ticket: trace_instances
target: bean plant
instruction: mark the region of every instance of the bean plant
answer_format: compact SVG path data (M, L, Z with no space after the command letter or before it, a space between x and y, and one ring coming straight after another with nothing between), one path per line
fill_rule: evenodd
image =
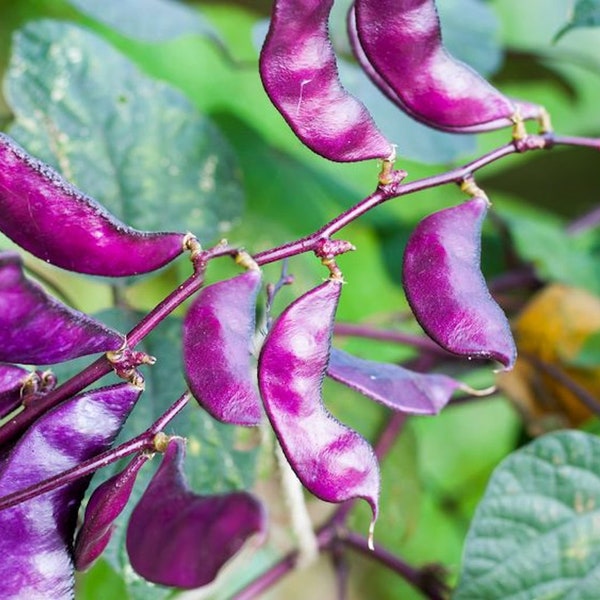
M300 597L472 599L597 598L600 587L600 443L597 439L599 338L598 209L580 205L580 178L572 177L560 202L563 220L543 210L542 184L527 187L534 196L520 203L499 182L521 163L525 172L558 157L543 177L557 180L573 151L582 163L598 159L597 60L584 42L600 19L598 1L556 2L557 16L521 25L548 40L538 47L502 49L497 30L499 14L516 30L535 5L469 0L283 0L193 5L167 0L47 1L0 8L12 33L4 77L4 132L0 134L0 550L0 597L31 599L174 597L216 598ZM514 85L521 67L536 85ZM316 565L328 565L327 575L315 576Z

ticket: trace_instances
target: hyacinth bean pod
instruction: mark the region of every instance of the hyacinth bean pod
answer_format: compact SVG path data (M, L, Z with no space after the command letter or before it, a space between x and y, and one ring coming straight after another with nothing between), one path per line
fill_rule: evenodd
M260 55L260 73L265 90L276 107L302 142L315 152L330 160L348 162L377 158L385 159L392 154L393 148L378 130L365 106L342 87L339 80L336 59L328 34L328 19L334 0L275 0L270 27Z
M423 219L412 232L405 249L403 265L403 282L408 301L416 318L429 336L444 348L453 353L471 357L490 358L498 361L507 369L512 368L516 359L516 348L506 316L490 294L480 269L481 227L489 205L488 199L476 197L460 205L439 211Z
M80 312L66 306L45 293L39 285L25 277L20 256L12 252L0 252L0 361L10 361L25 364L51 364L94 353L118 349L124 342L123 336Z
M439 18L434 0L355 0L354 15L349 16L349 28L357 58L372 79L392 101L414 118L434 128L457 133L482 132L513 125L517 117L523 119L539 119L543 114L540 106L512 100L502 94L471 68L449 54L443 45ZM352 33L355 25L357 36Z
M136 456L123 470L107 480L96 489L91 496L87 505L83 522L78 532L73 553L76 570L86 570L101 555L110 540L113 530L113 524L125 507L131 495L139 471L152 455L143 453Z
M183 470L185 444L182 438L172 438L169 442L161 465L132 513L128 527L126 543L131 565L144 578L155 583L187 589L195 588L211 583L221 569L242 547L248 539L257 534L262 538L265 528L265 514L261 503L253 496L245 492L235 492L212 496L199 496L189 489Z
M297 299L276 320L266 338L259 359L259 386L266 411L287 460L304 486L316 496L328 502L342 502L355 497L362 497L372 506L374 520L378 517L379 473L377 460L370 445L359 434L337 421L325 408L321 399L322 382L327 368L334 319L342 284L338 279L331 279Z
M89 478L81 479L0 512L0 552L4 559L0 561L0 597L33 600L60 600L73 598L73 569L71 550L78 509ZM140 394L140 389L125 383L92 391L73 398L44 415L30 427L4 460L0 469L0 497L22 489L69 469L109 448Z
M46 262L76 272L114 277L129 276L152 271L166 264L183 252L184 234L140 232L123 224L93 199L83 194L47 165L30 156L9 137L0 133L0 230L17 244Z
M357 391L383 405L393 410L413 414L430 415L437 414L449 401L454 391L462 387L461 383L445 375L439 374L424 374L411 371L398 365L382 363L358 358L333 347L327 369L327 376Z
M259 425L263 413L251 366L251 354L253 338L255 331L255 310L256 300L261 284L261 272L257 269L251 269L233 278L210 285L200 291L186 315L183 326L183 347L185 375L192 394L205 409L218 420L226 423L248 426Z

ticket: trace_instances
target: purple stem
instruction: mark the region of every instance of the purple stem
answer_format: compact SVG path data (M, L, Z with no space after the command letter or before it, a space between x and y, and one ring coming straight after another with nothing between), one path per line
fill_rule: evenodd
M376 560L404 578L411 585L431 600L444 600L448 596L444 593L445 587L436 576L435 570L427 567L420 569L416 569L402 560L392 553L385 549L376 545L374 550L370 550L366 539L352 531L348 531L341 539L347 547L351 548L372 559Z
M68 470L23 489L0 498L0 511L14 506L48 492L55 490L76 480L91 475L96 471L132 454L144 451L156 451L154 440L157 433L162 432L164 428L185 406L190 398L190 393L186 391L179 399L144 432L132 439L112 449L106 451Z
M447 358L451 357L456 359L456 356L446 351L428 338L418 335L401 332L375 328L367 325L360 325L345 323L336 323L334 327L334 335L341 337L357 337L385 341L389 341L410 346L426 352L438 354Z
M73 377L42 398L33 403L0 428L0 447L15 438L45 412L81 391L113 370L112 366L105 356L101 356L91 364ZM127 341L130 348L137 346L156 326L202 286L204 282L204 270L198 270L193 274L140 321L127 335Z
M577 235L584 232L599 226L600 224L600 206L598 206L570 223L566 229L567 233L571 235Z
M556 366L541 360L530 353L521 352L522 357L533 364L537 368L545 373L556 381L563 385L572 393L593 413L597 416L600 416L600 403L598 399L575 381L563 370Z
M444 184L461 182L470 177L478 170L508 155L532 150L549 149L557 145L570 145L600 148L600 140L594 139L546 134L542 136L530 136L519 142L511 142L492 151L462 167L437 175L406 184L394 183L379 187L374 193L334 219L314 233L299 240L256 254L253 258L260 266L306 252L318 250L325 240L376 206L388 200ZM13 439L41 415L67 398L79 392L108 373L112 368L105 357L101 357L88 367L56 389L41 400L30 406L0 428L0 447ZM164 300L128 333L128 343L132 349L167 316L203 285L204 271L207 261L218 256L235 254L236 250L222 244L200 253L195 262L195 273Z

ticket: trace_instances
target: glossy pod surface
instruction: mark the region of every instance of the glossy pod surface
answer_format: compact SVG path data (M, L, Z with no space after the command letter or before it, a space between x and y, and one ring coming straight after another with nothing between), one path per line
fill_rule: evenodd
M465 133L491 130L512 125L518 112L522 119L538 118L541 107L511 100L498 91L470 67L451 56L442 43L440 22L434 0L354 0L356 35L353 44L357 57L367 72L386 95L407 113L428 125L442 130ZM355 25L350 15L350 36Z
M393 410L413 414L431 415L436 414L447 404L454 392L461 386L460 382L441 374L428 374L418 373L394 364L387 364L358 358L333 347L327 369L327 376L353 389Z
M339 280L329 280L295 300L277 319L268 334L259 357L259 386L266 411L288 462L304 486L316 496L328 502L342 502L351 498L362 497L371 505L375 519L377 514L379 487L379 473L377 461L370 445L357 433L339 422L326 410L321 399L321 389L328 362L334 318L342 284Z
M95 490L88 501L83 522L78 532L73 553L76 570L86 570L100 556L108 544L114 528L113 524L125 507L131 495L139 470L149 459L151 454L143 453L134 457L125 469L108 479Z
M336 59L329 37L328 22L333 0L275 0L270 27L260 58L260 74L266 91L273 103L302 142L315 152L331 160L342 162L358 161L373 158L388 158L392 153L392 147L378 130L365 106L342 87L339 80Z
M261 503L251 495L242 491L212 496L202 496L194 493L188 488L183 469L185 445L181 438L171 438L161 464L132 514L128 527L126 545L132 566L138 573L151 582L188 589L206 585L213 581L222 567L238 552L248 539L257 534L262 536L265 526L265 514Z
M0 252L0 361L9 361L26 364L51 364L94 353L118 349L124 342L123 336L80 312L65 306L50 296L37 284L25 277L22 270L22 262L20 256L11 252Z
M261 285L261 272L254 268L236 277L216 283L201 290L191 306L185 318L183 328L183 350L186 379L193 395L206 410L218 420L226 423L249 426L259 425L262 415L261 403L256 387L255 378L251 365L251 352L255 330L256 299Z
M436 212L422 220L413 231L405 249L403 265L403 282L408 301L418 321L429 336L447 350L460 355L496 359L507 369L512 368L516 357L516 349L508 321L502 310L491 296L480 269L481 229L489 204L485 198L475 198L462 204Z
M106 276L128 276L152 271L164 265L183 252L183 233L152 233L135 230L122 223L91 198L83 194L50 167L30 156L9 137L0 132L0 230L20 246L45 261L71 271Z
M73 598L73 569L71 548L79 506L89 479L81 479L0 512L0 553L4 558L0 562L0 597L33 600L60 600ZM69 469L109 448L138 397L141 391L127 383L100 389L75 397L46 414L31 426L4 460L0 469L0 497L23 489ZM8 560L12 556L17 556L19 560Z

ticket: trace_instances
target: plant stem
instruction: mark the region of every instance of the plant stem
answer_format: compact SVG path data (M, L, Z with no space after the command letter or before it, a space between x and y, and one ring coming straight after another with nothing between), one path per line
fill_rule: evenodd
M183 395L178 398L146 431L132 439L112 449L106 451L68 470L23 489L0 498L0 511L4 510L48 492L55 490L76 480L91 475L97 470L122 459L130 455L144 451L156 451L154 440L157 433L162 432L164 428L185 406L190 398L190 393L186 391Z
M90 476L97 470L132 454L153 449L153 437L145 433L121 445L98 455L66 471L23 489L0 498L0 511L7 509L64 486L84 477Z
M367 539L349 530L341 539L346 546L355 550L369 558L378 561L394 572L400 575L412 586L431 600L444 600L447 596L445 593L445 586L436 575L436 570L428 567L417 569L402 560L394 554L383 548L376 545L374 550L369 550Z
M447 358L451 357L456 359L456 355L450 353L439 346L430 339L423 336L397 331L375 328L368 325L361 325L346 323L336 323L334 326L334 335L341 337L357 337L370 339L374 340L389 341L400 344L408 345L423 351L438 354Z

